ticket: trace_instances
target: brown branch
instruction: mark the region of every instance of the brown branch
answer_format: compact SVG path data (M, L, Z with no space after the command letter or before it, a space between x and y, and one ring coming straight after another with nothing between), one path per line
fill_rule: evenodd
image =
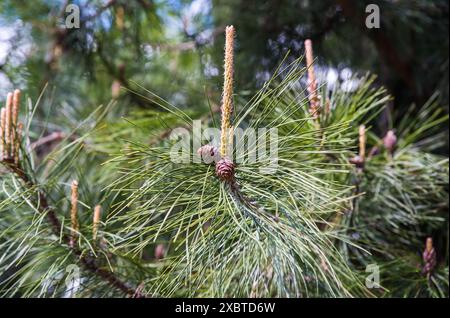
M36 141L32 143L31 142L30 148L31 150L35 150L35 149L40 147L48 143L55 142L53 141L58 141L58 142L66 138L66 134L65 134L62 132L54 132L44 137L40 138Z

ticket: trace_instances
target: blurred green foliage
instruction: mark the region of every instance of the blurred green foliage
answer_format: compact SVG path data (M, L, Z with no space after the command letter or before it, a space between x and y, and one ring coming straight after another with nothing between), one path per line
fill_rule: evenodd
M68 103L83 117L99 104L104 104L118 92L112 92L118 84L130 88L130 79L135 81L178 106L206 110L206 95L216 103L220 98L220 80L223 40L222 33L225 25L234 24L238 31L236 67L238 90L252 89L262 83L285 54L290 50L292 60L303 53L303 40L312 38L319 65L339 71L347 67L356 72L370 71L379 76L379 81L396 98L392 105L401 112L412 103L423 104L437 89L442 93L444 104L448 104L448 2L444 0L428 1L424 0L370 1L329 0L323 1L297 0L234 0L226 1L204 0L186 1L182 0L162 1L143 0L75 1L50 0L24 1L4 0L0 6L0 63L1 97L14 86L24 89L31 97L36 97L47 82L55 89L55 104ZM145 101L133 94L122 91L118 112L125 112L129 107L156 108L151 102ZM64 9L68 3L78 4L81 12L81 28L67 29L63 27L67 14ZM368 29L365 25L366 7L370 2L380 6L381 29Z

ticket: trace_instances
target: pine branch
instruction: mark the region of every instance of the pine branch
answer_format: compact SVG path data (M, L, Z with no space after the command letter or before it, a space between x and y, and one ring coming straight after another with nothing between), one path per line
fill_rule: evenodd
M80 249L73 245L70 250L74 255L78 257L80 262L84 267L84 268L108 282L108 283L131 297L138 297L136 296L144 297L140 291L135 288L130 287L127 283L123 281L112 272L99 267L94 257L84 254ZM42 190L38 190L39 211L43 214L45 214L48 221L51 225L53 233L57 236L61 236L62 241L69 246L71 246L70 236L62 230L62 226L56 214L56 212L49 204L46 196ZM38 187L23 170L10 159L4 159L3 162L11 172L15 174L24 184L30 190Z
M16 90L14 93L14 100L12 92L8 94L6 107L2 109L2 118L0 127L2 151L0 163L3 163L10 172L17 176L27 190L36 190L38 202L38 211L45 216L51 227L53 234L61 238L61 241L70 247L70 251L79 258L80 263L89 271L102 278L110 284L131 297L142 294L135 289L129 286L112 272L101 268L94 257L86 254L74 244L73 232L70 236L64 231L55 211L50 205L45 193L22 168L19 159L19 154L17 150L21 141L21 123L17 124L18 120L18 115L20 91ZM60 133L44 140L46 143L49 140L61 138ZM76 205L71 214L73 226L76 216ZM77 194L72 193L72 204L77 198ZM99 217L99 211L94 214Z

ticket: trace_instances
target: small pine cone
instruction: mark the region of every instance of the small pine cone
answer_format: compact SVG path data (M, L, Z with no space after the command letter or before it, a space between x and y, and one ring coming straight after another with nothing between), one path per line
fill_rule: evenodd
M432 272L434 269L436 265L436 254L435 250L433 246L433 242L431 237L428 237L426 243L426 247L422 255L424 263L424 265L422 269L422 273L425 275L429 276Z
M207 164L211 164L212 162L216 162L220 160L220 157L218 149L214 146L208 144L201 147L197 150L197 152L201 157L203 162Z
M397 138L393 130L389 130L386 135L383 139L383 143L385 148L392 154L395 147L397 142Z
M364 168L364 161L361 156L358 155L354 157L349 160L351 164L354 164L357 168L362 169Z
M221 180L225 181L229 181L233 179L234 175L234 165L232 161L227 158L221 158L216 164L216 174Z

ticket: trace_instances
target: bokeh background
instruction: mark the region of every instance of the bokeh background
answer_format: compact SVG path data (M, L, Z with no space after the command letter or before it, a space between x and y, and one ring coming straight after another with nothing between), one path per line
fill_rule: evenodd
M396 119L412 104L421 105L435 92L439 92L442 106L448 111L449 60L448 1L444 0L325 0L321 1L305 0L196 0L192 1L176 0L112 0L106 1L0 0L0 98L2 103L7 92L15 88L21 88L31 100L36 100L47 84L45 96L37 115L47 119L46 130L56 130L75 125L99 105L115 100L114 113L119 116L138 110L164 111L156 105L130 92L135 82L152 91L175 105L197 112L208 112L208 101L214 105L220 101L224 26L232 24L237 28L236 67L236 92L244 97L252 93L270 76L271 72L288 52L291 60L303 54L303 41L309 37L313 40L319 80L331 86L338 81L350 91L356 86L355 75L369 72L378 75L377 85L384 85L394 97L389 107ZM65 7L70 3L79 5L81 12L81 27L77 29L64 29ZM381 28L369 30L365 25L366 5L376 3L381 8ZM376 125L378 130L385 130L391 119L381 116ZM448 153L448 142L442 152Z

